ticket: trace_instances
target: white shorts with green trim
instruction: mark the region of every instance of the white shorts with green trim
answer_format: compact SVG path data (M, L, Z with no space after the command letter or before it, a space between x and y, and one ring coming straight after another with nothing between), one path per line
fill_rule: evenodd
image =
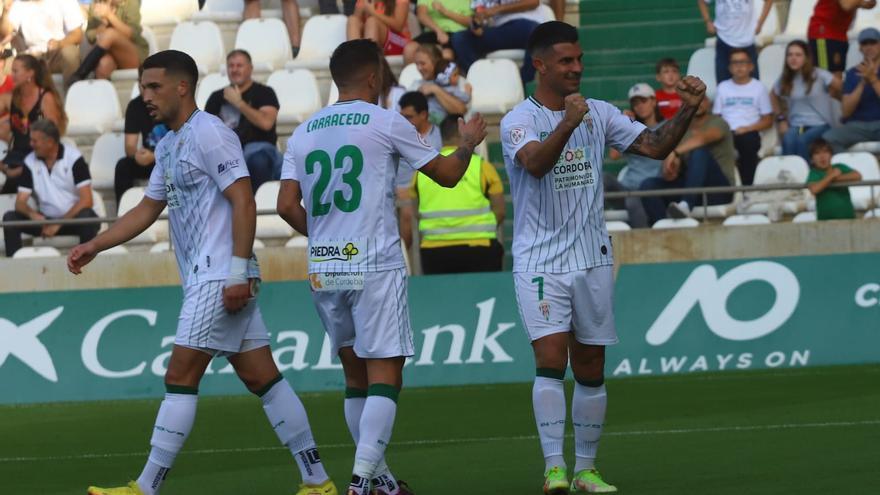
M531 342L551 334L573 332L576 340L582 344L595 345L612 345L618 343L613 312L613 294L614 290L613 267L609 265L584 270L558 274L550 273L519 272L514 274L516 298L522 321Z
M318 314L336 352L342 347L353 347L356 355L362 358L373 358L408 357L414 354L413 338L407 299L407 276L404 268L386 271L346 274L315 273L310 275L312 295Z
M260 311L255 298L251 298L245 307L236 314L228 313L223 304L222 291L225 283L224 279L205 282L184 288L184 300L181 310L175 340L176 345L203 351L214 356L226 356L255 349L269 344L269 336Z

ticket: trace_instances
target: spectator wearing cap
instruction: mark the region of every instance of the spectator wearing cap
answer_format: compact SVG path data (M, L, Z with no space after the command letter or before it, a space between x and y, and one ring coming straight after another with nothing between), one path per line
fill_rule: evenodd
M822 137L830 143L835 152L840 152L857 143L871 141L880 141L880 82L880 31L873 27L862 30L858 36L859 47L864 57L862 62L846 72L843 87L842 107L843 125L829 130Z
M60 132L52 121L44 119L31 125L31 145L33 150L25 159L25 166L19 181L14 211L6 212L3 217L4 222L26 220L97 218L93 208L93 201L89 169L79 151L73 147L66 147L60 143ZM62 226L58 224L45 225L41 227L4 227L4 235L6 255L10 258L22 245L22 233L38 236L51 237L58 235L77 235L83 243L95 237L99 229L99 223ZM37 199L38 209L32 209L27 203L32 194Z
M719 83L732 77L728 64L733 49L743 49L753 61L757 60L756 35L760 32L773 4L773 0L764 0L762 11L756 23L753 13L755 6L756 0L715 0L715 20L711 18L708 5L713 0L698 0L698 5L709 35L717 36L715 65L716 81ZM752 65L751 75L755 78L759 77L757 67Z
M474 153L460 182L454 188L444 188L422 173L416 173L412 185L412 196L418 200L419 228L421 235L420 253L424 274L462 273L471 272L501 271L503 262L503 248L497 239L497 227L503 222L505 211L503 186L498 173L493 165ZM449 116L440 126L444 145L440 154L449 155L455 152L460 138L457 118Z
M211 94L205 106L205 111L218 117L237 134L242 144L244 157L251 176L252 185L254 192L266 181L280 179L283 158L277 147L276 123L280 104L273 89L252 79L253 68L251 56L246 50L237 49L230 52L227 57L227 73L231 84Z
M812 56L813 65L833 73L840 77L845 69L849 43L847 33L859 9L873 9L876 5L876 0L817 0L809 24L807 34Z
M638 190L646 179L659 177L663 161L654 159L638 154L624 152L622 156L626 164L617 177L607 173L603 174L603 183L605 190L610 192ZM630 88L628 95L632 116L651 130L658 128L665 121L653 90L647 83L639 83ZM628 197L622 202L628 213L628 224L634 228L644 228L649 226L647 216L640 198L634 197ZM609 203L614 204L613 199Z
M63 74L65 81L69 80L80 63L80 43L82 42L84 18L77 0L5 1L3 11L0 15L0 38L5 38L10 35L18 34L14 41L21 52L28 53L46 61L51 72Z
M693 188L727 186L735 184L736 178L736 153L733 136L725 120L711 113L712 102L706 98L701 103L687 131L680 142L663 162L661 176L647 179L640 187L644 190L649 190L673 188ZM643 204L652 223L667 216L678 218L690 216L692 210L704 204L700 193L680 196L658 197L644 197ZM732 202L732 193L714 193L707 195L708 205L724 204Z

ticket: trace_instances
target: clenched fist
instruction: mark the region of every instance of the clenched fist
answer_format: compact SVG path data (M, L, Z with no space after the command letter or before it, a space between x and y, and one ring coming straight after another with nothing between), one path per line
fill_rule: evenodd
M565 97L564 102L565 113L563 121L572 128L578 127L582 122L584 117L589 111L589 107L584 97L578 93L574 93Z
M706 85L702 80L694 76L686 76L678 82L676 89L682 100L685 105L694 106L698 106L706 94Z

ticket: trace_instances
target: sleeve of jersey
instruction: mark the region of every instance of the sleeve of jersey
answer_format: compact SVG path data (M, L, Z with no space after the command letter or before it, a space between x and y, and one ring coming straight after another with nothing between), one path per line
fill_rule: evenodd
M398 151L404 163L413 169L419 169L432 160L439 154L437 150L433 149L430 145L418 132L412 124L399 114L393 113L391 125L389 132L391 140L394 148Z
M602 120L605 126L605 132L606 144L620 150L626 150L641 133L646 130L646 126L639 122L631 119L614 106L608 103L594 100L595 107L598 114L596 117Z
M144 196L156 201L166 201L166 191L164 166L161 161L157 160L151 173L149 181L144 194ZM157 157L159 151L157 148Z
M513 110L506 115L502 120L500 130L503 151L505 156L509 157L518 165L520 165L516 157L518 152L527 144L531 142L540 142L537 132L534 118L531 114L521 111Z
M280 180L291 180L300 181L299 175L297 172L294 151L294 139L292 136L288 141L288 143L283 158L283 162Z
M25 164L22 168L22 173L18 181L18 192L31 193L34 187L33 178L30 168Z
M249 177L249 173L243 155L240 141L233 131L223 126L212 126L215 133L200 143L200 150L203 161L202 166L206 168L205 172L212 178L222 192L240 178Z
M72 168L74 184L76 188L81 188L91 184L91 177L89 168L84 159L81 156L74 164Z

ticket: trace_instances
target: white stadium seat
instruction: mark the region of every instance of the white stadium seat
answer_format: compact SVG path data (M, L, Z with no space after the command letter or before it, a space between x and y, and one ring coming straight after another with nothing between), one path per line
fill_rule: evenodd
M809 19L812 15L816 0L791 0L788 9L788 18L782 33L774 38L773 42L777 44L786 44L791 41L797 39L806 40Z
M723 225L728 226L757 225L770 224L771 222L767 216L762 214L746 214L744 215L734 215L729 217L724 220Z
M523 87L518 68L513 61L505 59L483 59L473 63L468 72L468 81L472 86L473 90L470 108L471 112L480 112L486 114L505 114L524 99Z
M669 218L665 218L655 222L652 228L660 230L665 229L672 229L695 228L699 226L699 222L693 218L673 219Z
M242 21L244 6L244 0L207 0L201 11L193 15L193 19L208 20L216 22L221 21Z
M314 74L309 69L300 69L292 70L281 69L272 73L266 84L276 92L280 106L277 122L281 124L301 123L314 113L322 108L320 90Z
M149 253L161 253L170 251L171 247L170 242L166 241L162 241L155 244L150 248Z
M219 71L224 66L226 53L220 29L214 22L208 21L195 22L188 21L177 24L172 34L169 48L187 53L195 60L201 74L207 74Z
M240 25L236 37L235 48L248 51L252 58L255 71L270 72L274 70L283 68L292 58L292 51L286 26L280 19L247 19Z
M804 159L798 156L771 156L761 160L756 169L754 180L754 185L791 184L805 184L809 171L809 167ZM795 214L805 209L810 196L809 192L805 188L798 190L761 191L748 193L740 213L761 214L770 213L771 204L779 205L784 213Z
M259 249L265 249L266 247L265 243L262 240L255 238L253 244L253 248L254 250Z
M329 93L327 101L327 106L332 105L337 102L339 97L339 93L338 88L335 83L331 79Z
M847 52L846 65L847 70L856 66L863 61L864 57L859 49L859 45L857 41L851 41Z
M803 183L805 183L809 172L809 167L806 161L802 157L791 155L787 156L768 157L762 160L758 165L755 173L754 182L756 184ZM791 174L791 180L780 180L785 174Z
M696 76L703 80L707 87L707 95L710 99L714 99L717 84L715 74L715 48L700 48L693 53L688 61L687 70L687 74Z
M67 133L68 136L76 136L92 134L100 134L111 129L116 120L122 117L122 113L114 86L108 80L83 80L73 84L68 90L65 102L65 111L70 120Z
M148 53L151 55L157 53L159 49L155 34L148 26L144 25L142 27L142 35L147 42L148 46ZM138 69L132 69L136 71Z
M102 255L121 255L128 254L129 250L123 245L118 245L101 252Z
M422 77L415 64L416 63L410 63L403 68L398 79L401 86L409 89L414 83L422 78Z
M209 74L203 78L200 78L196 93L196 103L199 108L204 109L207 102L211 94L218 90L222 89L230 84L228 77L225 75L216 73L214 74Z
M343 15L319 15L309 18L303 27L300 51L296 59L287 63L286 67L293 69L298 68L327 69L330 57L335 49L346 40L346 33L347 17Z
M308 238L300 235L296 235L290 239L286 242L285 247L293 247L304 248L304 249L308 247Z
M155 243L159 241L168 239L168 220L157 220L143 232L131 240L126 243L131 244L140 244ZM133 187L125 191L120 199L118 207L118 216L122 216L130 210L139 204L144 196L144 187ZM161 213L167 215L167 208Z
M58 257L62 256L61 252L56 248L49 246L36 246L32 247L23 247L16 251L12 257L16 259L23 258L35 258Z
M838 163L846 165L861 173L863 181L873 181L880 180L880 167L876 158L871 153L865 152L847 152L835 154L832 158L832 163ZM872 186L849 187L852 203L856 210L867 210L880 205L880 186L873 186L874 198L873 204L871 198Z
M760 52L757 63L761 81L768 91L772 90L773 86L780 77L784 68L785 62L785 53L786 45L773 44L765 47Z
M694 207L691 212L692 217L700 219L707 218L726 218L735 212L738 204L742 202L743 198L742 191L734 193L732 202L727 204L708 205L708 206L699 205ZM735 179L735 186L742 186L740 174L738 169L734 169Z
M92 179L92 184L94 188L101 189L111 189L114 185L115 171L116 163L125 156L124 141L124 134L120 133L104 133L95 142L91 158L88 162Z
M609 232L630 231L631 229L630 225L625 222L619 221L606 221L606 227Z
M817 221L817 215L815 211L806 211L797 214L792 220L793 223L809 223Z
M140 5L141 22L143 25L164 24L174 24L188 19L199 10L197 0L143 0Z
M874 209L866 212L864 216L865 219L876 218L880 219L880 208L876 208Z
M256 237L261 239L288 238L292 236L294 232L293 228L277 215L260 215L257 217L256 232ZM255 199L257 210L275 210L277 205L277 200L280 187L280 181L270 181L262 184L256 192Z
M851 39L855 39L860 31L866 28L871 27L877 28L880 24L880 2L871 9L858 9L851 31L849 32L849 36Z

